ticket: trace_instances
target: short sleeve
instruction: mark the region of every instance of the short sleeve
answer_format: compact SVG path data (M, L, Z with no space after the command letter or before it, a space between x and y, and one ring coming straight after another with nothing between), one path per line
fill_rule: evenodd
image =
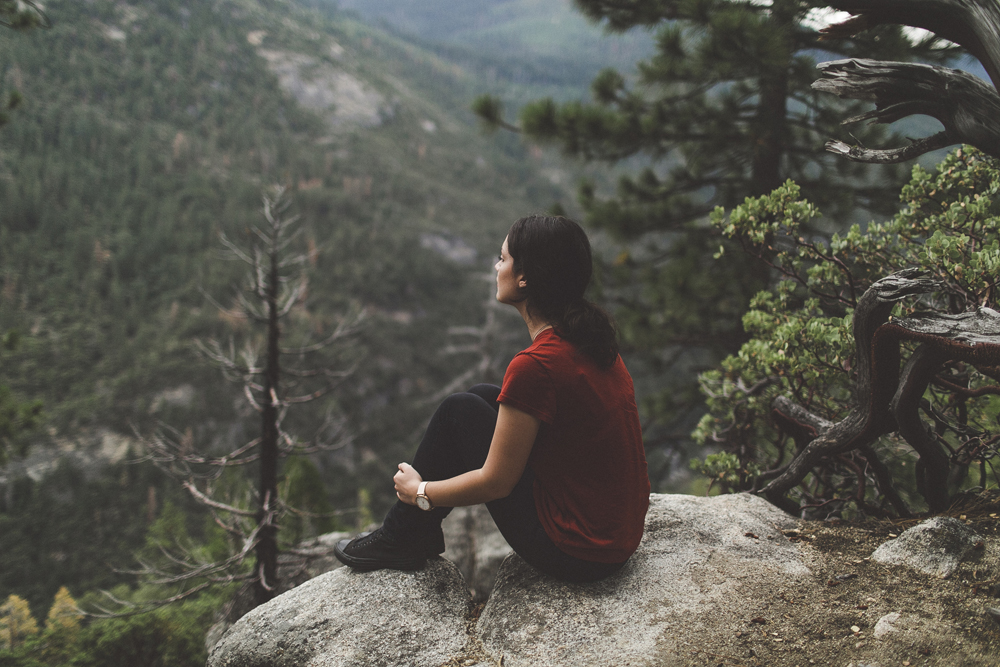
M506 370L498 402L518 409L546 423L552 423L556 413L555 387L544 366L531 354L523 352L515 356Z

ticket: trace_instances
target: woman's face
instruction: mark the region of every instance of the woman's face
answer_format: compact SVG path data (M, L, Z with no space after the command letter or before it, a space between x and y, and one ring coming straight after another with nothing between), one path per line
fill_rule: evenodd
M521 282L524 274L514 274L514 261L508 251L508 243L505 237L498 260L495 266L497 273L497 291L496 298L500 303L512 304L522 300L520 293Z

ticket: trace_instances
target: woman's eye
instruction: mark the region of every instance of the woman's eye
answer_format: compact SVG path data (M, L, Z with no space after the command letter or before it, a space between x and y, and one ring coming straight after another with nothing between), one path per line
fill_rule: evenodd
M502 262L503 261L503 257L502 255L498 255L497 257L498 261Z

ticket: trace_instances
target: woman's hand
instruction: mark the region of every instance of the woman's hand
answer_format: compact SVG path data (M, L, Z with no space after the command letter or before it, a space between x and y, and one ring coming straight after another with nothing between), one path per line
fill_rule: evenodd
M404 462L398 465L398 471L394 476L395 491L398 499L403 502L412 505L416 505L416 496L419 485L422 479L418 472L409 464Z

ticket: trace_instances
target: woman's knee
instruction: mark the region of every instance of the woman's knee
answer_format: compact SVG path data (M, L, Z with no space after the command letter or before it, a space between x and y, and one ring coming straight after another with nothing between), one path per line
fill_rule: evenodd
M467 436L475 434L487 438L487 445L495 427L498 411L478 395L467 392L451 394L443 400L432 420L447 426L456 435L463 435Z
M451 394L443 400L438 409L441 412L450 416L478 415L483 413L484 408L488 408L496 414L497 408L496 399L499 394L499 389L492 385L482 384L476 385L466 392Z
M469 389L467 393L470 393L479 397L496 409L496 401L500 393L500 387L492 384L485 383L481 383L475 385Z
M482 408L483 399L475 395L468 392L462 392L449 395L443 400L439 406L438 411L451 416L459 416L465 413Z

